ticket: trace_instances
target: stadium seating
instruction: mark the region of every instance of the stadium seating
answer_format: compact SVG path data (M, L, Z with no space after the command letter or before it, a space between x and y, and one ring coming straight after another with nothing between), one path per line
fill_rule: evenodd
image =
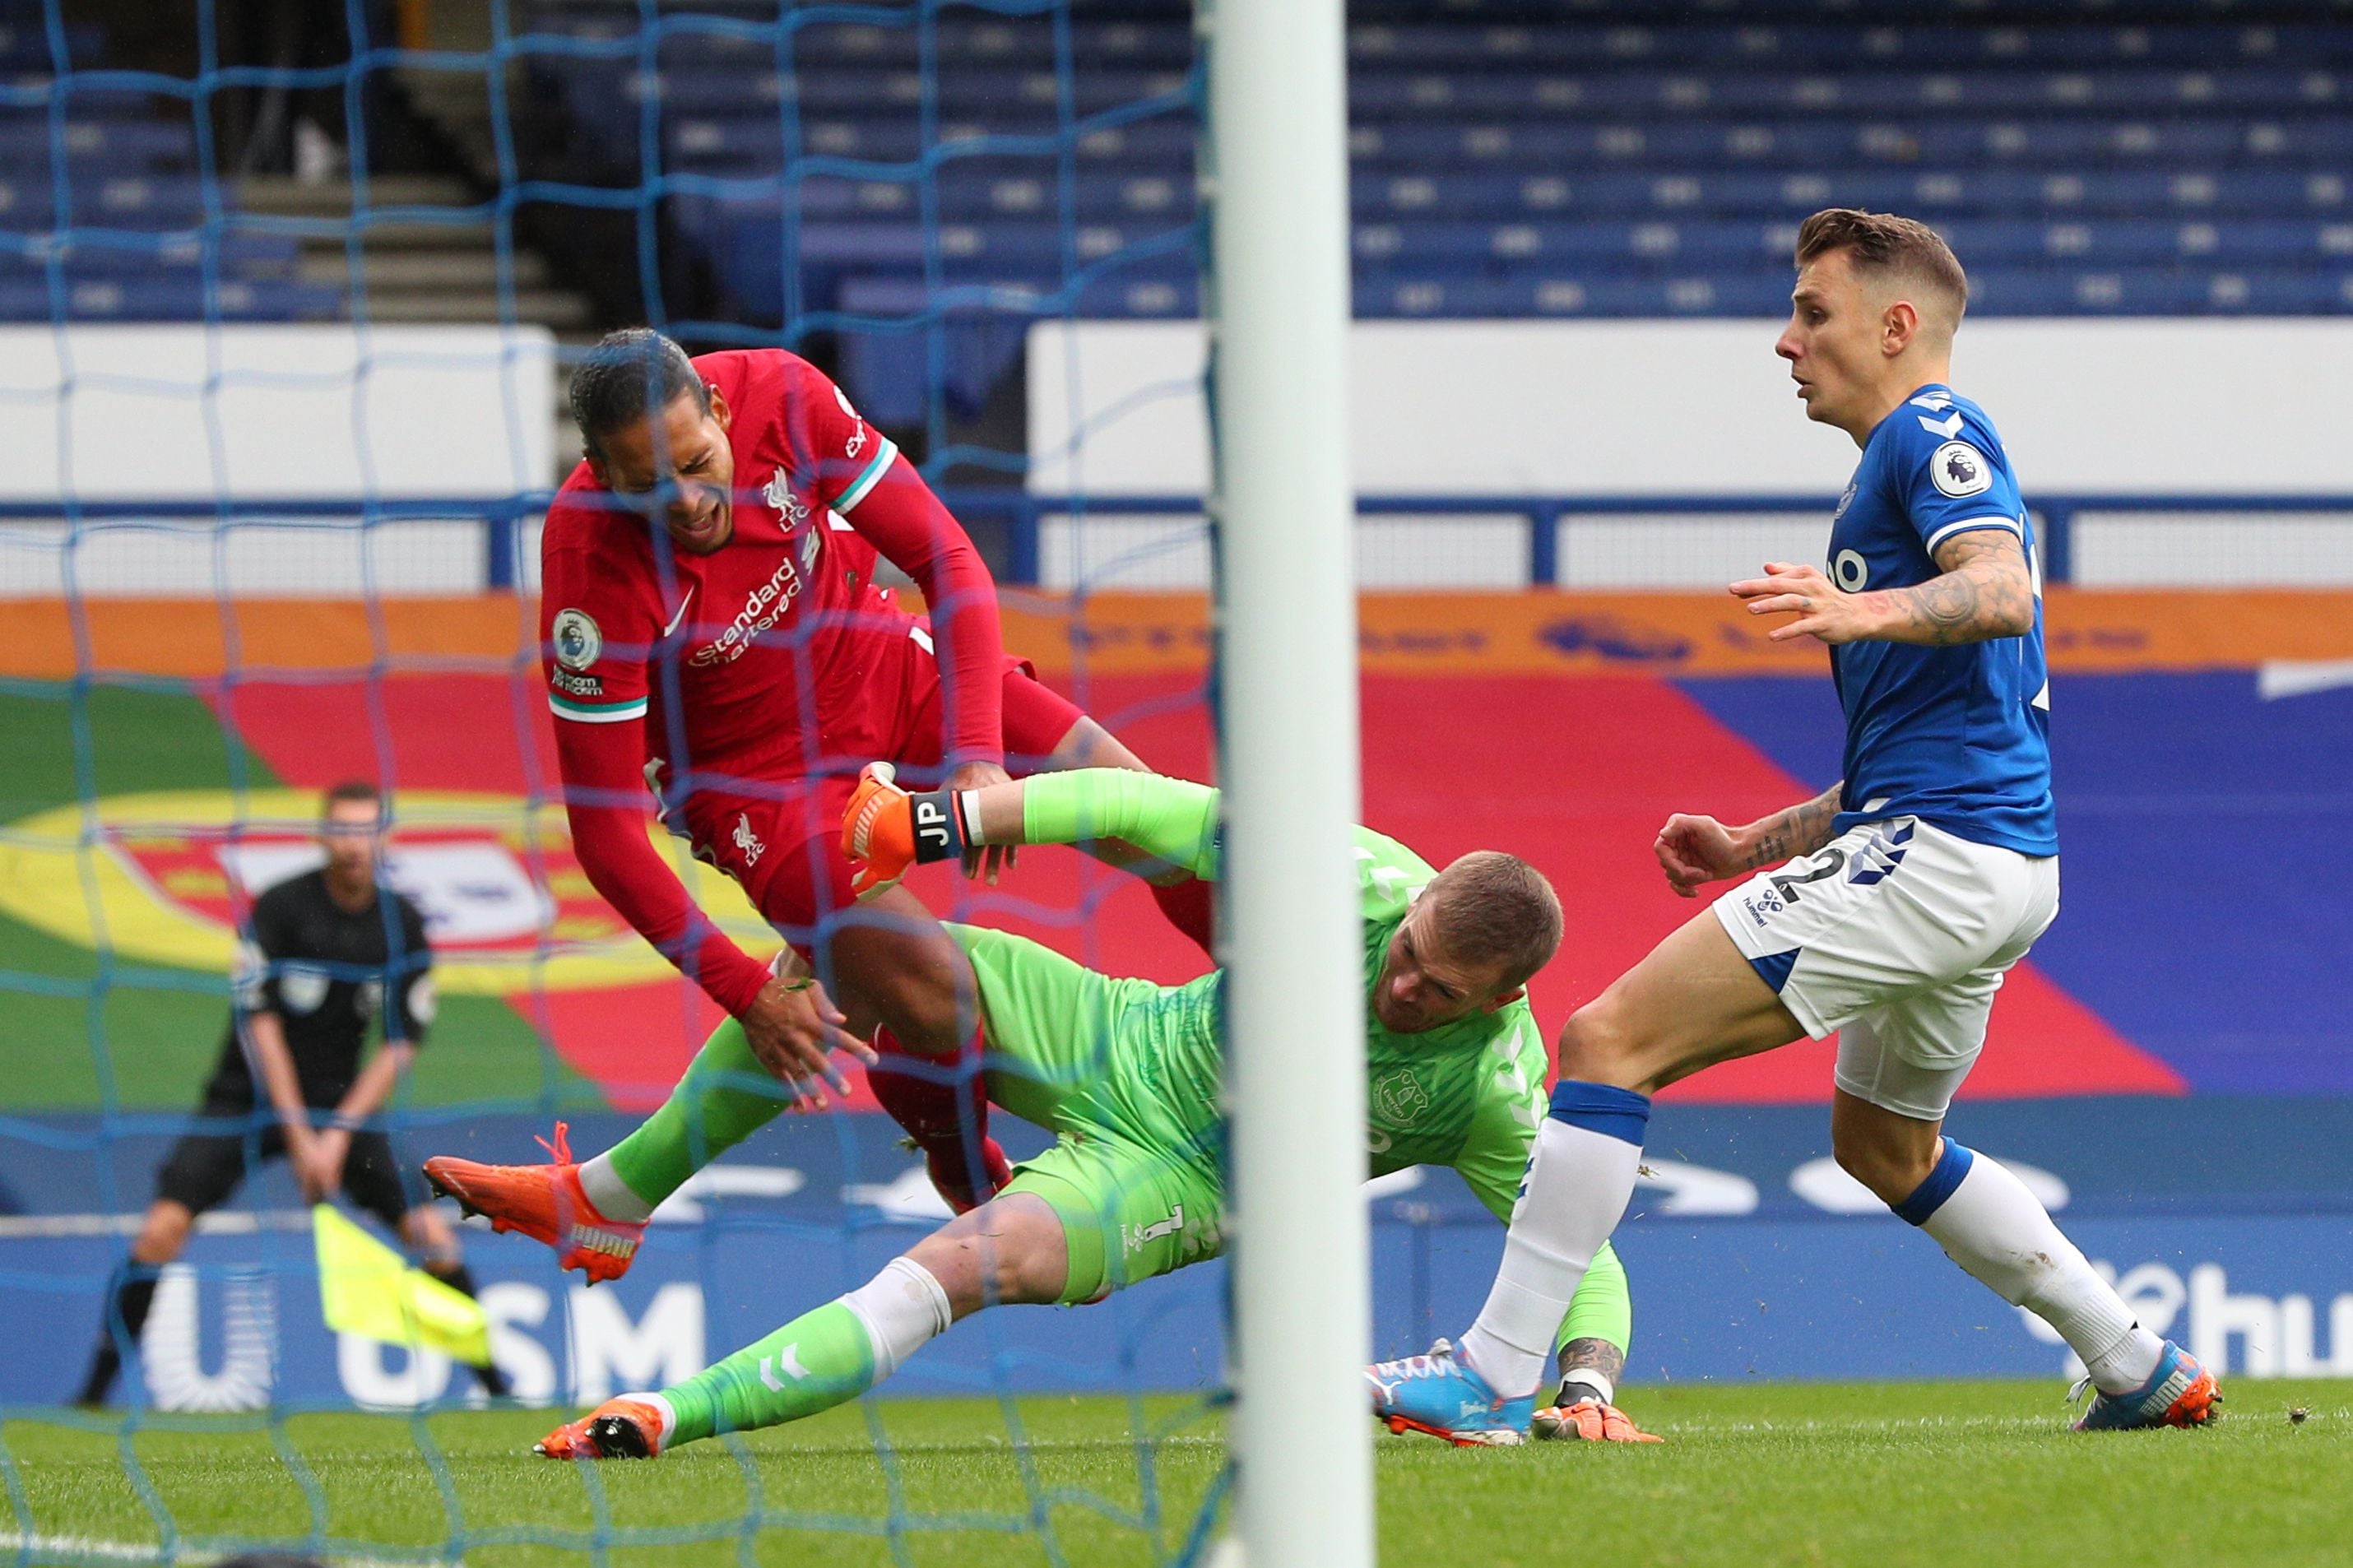
M2010 314L2316 313L2353 309L2353 33L2341 5L2283 22L2216 20L2212 6L2141 5L2127 24L2089 0L1931 8L1813 0L1578 0L1531 23L1532 7L1377 0L1351 7L1356 305L1359 316L1766 316L1784 310L1796 221L1825 205L1911 211L1941 225L1974 271L1979 310ZM970 406L1018 351L1018 335L985 330L983 306L1107 316L1178 316L1198 310L1192 41L1187 12L1171 5L1079 5L1070 20L946 13L932 26L774 26L772 9L672 14L658 39L642 37L636 10L600 0L540 0L532 68L616 182L658 181L669 239L717 285L706 312L721 324L849 327L843 353L879 417L914 416L926 350L907 321L942 321L951 395Z
M0 321L217 319L252 321L332 319L345 313L342 291L301 281L296 237L231 211L210 214L186 102L77 83L64 103L63 135L53 134L50 106L54 77L47 46L38 30L0 26ZM79 71L104 62L103 38L94 29L68 30L69 63Z
M1993 313L2311 313L2353 309L2353 8L2341 0L2221 20L2209 5L2138 5L2128 22L2094 0L1993 0L1961 10L1860 0L1566 0L1556 6L1361 0L1351 10L1355 241L1359 315L1725 315L1778 311L1796 220L1834 203L1919 213L1944 226L1978 278L1978 309ZM537 0L516 14L522 74L568 126L583 184L656 192L678 309L755 331L784 321L856 326L886 300L958 321L986 303L1114 317L1195 311L1195 49L1187 9L1168 0L1080 0L1066 17L949 8L926 26L851 25L743 0L662 7L657 29L617 0ZM296 282L283 235L232 211L207 213L185 103L78 89L68 106L61 169L49 143L47 39L21 26L0 41L0 315L200 315L209 257L224 315L332 316L335 294ZM974 364L1013 351L956 325L952 356ZM101 40L80 29L70 45L77 68L98 62Z
M1915 211L1942 223L1985 281L1983 308L2014 313L2329 310L2353 304L2353 223L2342 173L2353 161L2353 34L2326 13L2298 24L2218 23L2198 7L2137 7L2153 20L2121 26L2092 4L1974 8L1985 20L1905 26L1918 8L1727 0L1697 8L1602 0L1559 8L1564 21L1488 26L1474 5L1357 5L1351 39L1359 314L1723 314L1778 308L1795 219L1832 203ZM1186 16L1167 6L1082 9L1060 37L1044 19L944 17L932 30L826 25L791 29L679 16L649 51L635 35L635 14L587 0L547 0L537 23L566 44L535 62L625 178L666 177L674 234L712 265L733 316L767 321L784 311L788 258L800 310L825 310L877 277L1012 286L1086 313L1151 314L1193 309L1180 258L1154 244L1195 216ZM1130 256L1147 287L1104 286ZM1053 68L1058 47L1077 64L1066 93Z

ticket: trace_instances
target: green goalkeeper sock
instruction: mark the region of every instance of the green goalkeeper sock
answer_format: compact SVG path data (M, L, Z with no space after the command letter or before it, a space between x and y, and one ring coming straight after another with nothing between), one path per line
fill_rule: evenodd
M610 1219L641 1220L697 1171L776 1118L786 1105L786 1090L754 1057L740 1022L729 1017L711 1035L667 1100L649 1120L607 1153L582 1164L579 1180L591 1201Z
M673 1445L728 1432L754 1430L803 1418L853 1399L878 1381L873 1349L865 1324L839 1299L796 1319L767 1336L722 1360L685 1382L662 1391L677 1418L667 1442Z
M1617 1348L1622 1360L1630 1342L1631 1321L1630 1294L1625 1269L1613 1248L1605 1241L1581 1279L1556 1340L1556 1352L1575 1340L1598 1339ZM1579 1373L1607 1395L1614 1390L1614 1381L1587 1370Z
M685 1442L723 1432L752 1430L799 1419L847 1402L892 1374L914 1351L948 1328L953 1317L948 1297L935 1277L911 1258L900 1258L860 1289L809 1312L675 1387L662 1391L676 1418L668 1441Z

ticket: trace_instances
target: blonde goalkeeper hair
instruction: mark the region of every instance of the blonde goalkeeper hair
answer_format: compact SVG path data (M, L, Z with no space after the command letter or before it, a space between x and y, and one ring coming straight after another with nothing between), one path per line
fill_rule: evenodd
M1563 916L1559 900L1546 877L1527 861L1504 852L1483 850L1468 853L1449 865L1423 894L1432 900L1438 933L1449 954L1459 962L1503 965L1502 990L1522 986L1553 958L1563 937Z

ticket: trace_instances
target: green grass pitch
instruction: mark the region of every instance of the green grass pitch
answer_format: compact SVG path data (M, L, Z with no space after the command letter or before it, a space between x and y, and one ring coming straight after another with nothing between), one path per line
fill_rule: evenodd
M111 1424L19 1412L0 1429L13 1521L0 1513L0 1561L130 1562L162 1542L142 1489L170 1511L188 1562L227 1546L303 1540L318 1524L334 1558L375 1562L443 1560L459 1519L469 1568L565 1563L877 1565L1150 1564L1174 1556L1224 1459L1215 1419L1192 1400L1029 1397L1017 1405L1023 1443L996 1401L884 1399L744 1441L697 1445L653 1464L559 1465L525 1451L553 1418L536 1411L457 1413L423 1419L326 1415L290 1417L273 1431L252 1418L178 1418L131 1439L134 1477ZM2343 1383L2239 1382L2228 1390L2229 1416L2205 1432L2073 1436L2055 1386L2045 1382L1630 1388L1629 1406L1670 1441L1651 1447L1549 1445L1482 1452L1383 1435L1376 1442L1381 1559L1389 1564L1869 1565L2315 1564L2353 1563L2353 1404ZM600 1521L618 1531L607 1552L592 1550Z

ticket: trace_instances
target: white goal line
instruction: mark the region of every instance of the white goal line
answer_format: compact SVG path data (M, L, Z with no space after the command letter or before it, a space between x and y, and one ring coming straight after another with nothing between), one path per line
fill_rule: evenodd
M233 1555L206 1548L179 1547L167 1552L161 1544L142 1544L70 1535L26 1534L0 1531L0 1552L36 1554L40 1562L60 1564L153 1564L160 1568L207 1568ZM344 1555L326 1557L321 1561L351 1568L464 1568L462 1560L401 1558L391 1559ZM299 1548L288 1549L299 1556Z

